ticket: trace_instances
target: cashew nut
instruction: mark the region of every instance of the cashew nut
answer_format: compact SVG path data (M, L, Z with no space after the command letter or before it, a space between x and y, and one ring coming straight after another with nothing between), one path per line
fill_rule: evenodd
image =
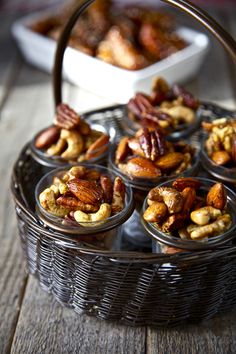
M179 213L182 209L184 201L184 198L180 192L173 188L167 187L156 187L151 190L150 191L148 195L148 199L160 202L164 201L164 202L167 207L170 214L177 213Z
M198 225L204 225L208 224L211 219L215 220L217 217L221 215L221 211L211 206L206 206L199 209L193 211L190 216L192 221Z
M59 190L57 186L52 185L51 187L44 190L39 196L39 200L42 207L47 211L58 217L63 217L67 215L70 211L70 209L56 204L56 197L58 196L59 192Z
M187 123L192 123L195 118L195 114L193 110L187 107L183 106L173 106L175 107L165 108L161 108L161 111L165 112L178 121L179 120L183 120Z
M95 213L88 213L88 214L81 211L75 211L74 216L75 220L82 226L92 227L96 227L96 226L101 224L105 222L106 219L110 217L111 213L111 207L109 204L105 203L102 203L98 211Z
M66 145L66 141L64 139L60 138L57 142L57 143L52 145L49 149L47 149L46 153L50 156L54 156L62 154L61 153L64 149Z
M82 152L84 148L84 144L82 136L76 131L74 130L70 130L62 129L61 132L60 138L65 140L67 144L67 148L61 155L62 158L66 160L73 160L77 158Z
M219 234L223 231L229 228L231 224L231 218L229 214L225 214L220 216L212 223L207 225L197 227L196 229L191 232L190 231L190 235L191 239L195 240L199 240L208 236L218 235Z

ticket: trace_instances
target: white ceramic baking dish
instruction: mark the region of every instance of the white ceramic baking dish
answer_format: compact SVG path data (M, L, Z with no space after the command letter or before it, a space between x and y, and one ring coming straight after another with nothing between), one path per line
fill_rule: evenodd
M195 75L199 69L207 52L209 41L206 35L185 27L180 27L178 33L190 44L185 48L165 59L141 70L131 71L119 68L87 55L75 49L68 47L65 53L64 65L63 67L65 79L98 95L106 97L110 99L114 102L125 103L138 91L149 93L153 77L160 75L164 77L170 84L174 83L183 82ZM15 22L12 28L12 32L26 60L30 63L48 72L51 72L53 64L56 45L55 41L40 34L34 32L27 26L45 16L49 17L49 13L39 12L27 16Z

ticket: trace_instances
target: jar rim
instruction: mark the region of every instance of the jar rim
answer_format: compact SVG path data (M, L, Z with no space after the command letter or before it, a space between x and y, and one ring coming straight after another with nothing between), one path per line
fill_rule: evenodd
M87 222L91 225L87 227L85 222L83 222L83 226L75 223L75 225L62 225L63 219L62 217L58 217L47 211L40 205L39 200L39 194L45 189L49 187L50 183L49 181L44 185L45 182L50 180L54 177L59 173L63 173L69 171L64 168L58 168L49 172L42 177L38 183L35 189L36 211L41 221L49 227L55 230L65 233L75 235L96 234L113 229L118 226L122 224L130 217L133 212L134 208L133 195L132 188L126 185L126 191L125 206L122 211L106 219L104 223L99 222ZM91 164L83 164L81 163L76 166L84 166L87 168L99 170L115 178L117 176L107 168L99 165ZM96 227L96 232L93 231Z
M236 229L236 214L231 212L230 214L232 218L232 223L231 227L222 234L208 238L208 242L204 242L195 240L184 240L175 236L166 233L158 229L150 222L144 221L143 214L146 209L147 205L147 197L146 197L143 204L142 211L141 221L145 229L150 236L156 241L174 247L191 251L197 250L201 250L212 249L223 245L229 242L236 237L236 232L234 236L234 232ZM236 193L226 186L224 186L227 191L227 201L230 205L235 204L236 209ZM196 179L203 182L207 183L211 185L217 183L217 181L210 179L202 177L193 177ZM166 182L159 184L158 187L162 187L171 184L176 180L173 179Z
M203 163L202 164L205 170L215 177L229 183L236 183L236 166L231 168L230 168L223 166L217 165L209 156L205 148L205 143L208 137L208 135L206 135L202 138L200 155Z
M180 129L172 132L167 136L167 140L172 141L176 141L180 139L184 139L188 137L196 131L200 125L202 120L203 111L201 106L199 106L195 112L195 118L193 122L189 124L183 124L178 126L182 128ZM121 122L123 128L125 132L129 135L134 135L137 131L138 129L143 127L142 125L137 122L133 121L129 118L127 106L125 107L124 108L124 117L123 122ZM135 125L139 125L139 128L135 127Z
M55 156L50 156L46 154L44 150L39 149L35 147L35 142L38 136L44 131L49 128L53 126L53 124L51 125L46 127L42 129L31 139L30 144L31 154L36 161L45 166L53 168L62 167L66 165L70 165L72 166L77 165L81 162L73 161L68 161L64 159L57 155ZM83 162L87 164L92 163L98 163L106 157L110 146L112 141L115 139L115 136L112 136L108 130L104 125L97 123L99 122L92 123L94 122L90 122L91 127L97 128L96 127L100 126L98 127L102 129L98 131L100 131L109 136L109 141L100 148L93 150L96 152L106 147L108 148L100 155L99 156Z
M129 176L122 172L114 162L115 158L115 152L117 145L117 141L116 143L112 143L110 149L108 158L109 166L116 174L123 178L126 183L127 184L134 188L146 191L160 183L163 183L171 179L175 179L180 177L191 176L195 175L198 171L199 166L200 162L200 149L199 145L194 147L196 150L193 157L193 162L191 167L178 174L173 175L163 176L152 178L143 178L137 177L133 178ZM189 141L184 140L187 142Z

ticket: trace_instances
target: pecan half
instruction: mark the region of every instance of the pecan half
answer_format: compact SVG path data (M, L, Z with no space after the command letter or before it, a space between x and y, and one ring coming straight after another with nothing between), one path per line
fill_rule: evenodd
M152 108L152 105L148 96L142 93L137 93L134 98L130 99L130 100L127 105L127 107L130 114L131 112L131 118L136 117L140 119L142 119L142 112L146 111L148 108Z
M165 152L165 147L166 147L164 139L161 133L157 130L153 131L149 131L149 129L147 128L143 128L142 134L139 135L139 142L142 149L146 158L152 160L150 161L155 161L157 157L163 155Z
M96 212L99 208L97 205L87 204L77 199L77 198L65 196L60 196L62 197L57 198L56 203L65 207L68 207L75 210L80 210L86 212Z
M113 202L112 201L113 193L113 183L110 177L105 175L101 175L100 178L100 183L103 191L104 197L104 202L109 203Z
M62 103L57 106L55 119L54 120L54 124L61 128L68 129L68 130L73 129L79 125L81 121L81 119L79 115L72 109L66 104Z
M147 159L151 159L151 153L152 147L151 138L151 134L150 134L148 129L147 128L143 128L143 133L140 135L139 140L140 145L143 151L145 156Z
M184 105L194 110L196 110L197 109L199 105L199 101L189 92L187 90L176 84L174 85L173 85L171 90L176 98L181 97L182 97Z

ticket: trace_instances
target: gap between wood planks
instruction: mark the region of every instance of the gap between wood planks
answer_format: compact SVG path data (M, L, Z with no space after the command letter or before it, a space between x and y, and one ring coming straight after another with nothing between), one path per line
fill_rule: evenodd
M169 331L149 329L146 336L146 330L128 330L122 327L109 324L82 316L79 320L77 315L68 310L62 308L47 294L42 293L38 288L37 281L30 276L28 283L26 278L24 286L22 286L19 296L20 309L15 309L18 322L14 321L11 335L9 337L13 344L11 349L13 353L19 353L20 348L25 350L32 349L37 349L37 336L41 336L43 348L49 348L48 340L54 349L67 344L73 346L73 341L76 341L78 332L82 335L80 349L85 351L89 346L98 342L96 349L100 350L102 345L106 345L109 350L125 350L125 344L128 339L132 341L140 341L142 345L138 347L133 346L137 353L157 353L157 350L163 349L163 354L169 345L177 353L179 349L177 338L183 341L190 343L197 348L206 349L212 339L209 333L208 341L200 341L201 331L193 342L190 337L196 334L195 329L186 329L185 335L181 334L180 330ZM22 120L23 127L18 124L14 125L15 133L11 135L11 139L4 139L8 144L15 139L21 137L19 144L21 144L27 137L30 138L33 131L37 129L37 119L43 118L38 125L43 126L50 115L48 109L49 105L47 103L45 108L45 100L49 100L48 95L50 84L47 77L28 67L24 66L19 69L19 76L26 74L29 83L31 79L30 75L35 75L40 80L41 77L46 79L47 93L43 92L44 88L40 88L39 91L35 89L31 92L26 90L27 96L27 107L23 107L24 101L22 102L23 95L20 94L17 99L17 86L13 78L13 87L9 87L9 95L5 98L5 103L2 110L5 122L11 124L18 114ZM202 73L206 78L198 80L196 87L200 88L206 98L209 90L209 82L207 85L207 71L210 70L212 80L214 77L213 69L206 65ZM125 335L124 341L120 340L117 346L106 338L107 333L118 332L118 327L120 332ZM48 326L44 329L40 327L40 323L44 323L49 318L49 325L56 324L56 332L52 338L48 338L50 332ZM221 88L225 97L232 91L225 82L228 81L223 79ZM13 147L12 152L5 158L4 163L11 163L18 149ZM44 313L37 314L39 323L35 323L34 312L36 308L44 308ZM227 75L227 79L231 77L226 64L223 64L222 72ZM98 330L99 327L104 339L91 338L99 335ZM52 306L52 314L54 317L47 317L47 311ZM230 327L228 332L225 332L225 338L230 335L230 331L233 327L229 320ZM224 54L219 54L218 63L224 60ZM30 330L34 324L36 327L33 333ZM116 341L117 337L111 336L111 340ZM220 328L219 324L214 328L219 331ZM2 133L7 133L7 129L3 129ZM32 117L35 118L35 122L31 123ZM18 103L18 107L10 108ZM39 104L40 112L36 111ZM227 321L223 321L224 325L227 326ZM68 336L69 343L66 340L66 335ZM78 342L74 342L78 349ZM68 329L64 327L69 323ZM24 337L25 343L21 344ZM22 82L22 76L18 78ZM61 322L58 322L57 317L58 316ZM59 339L60 343L54 343ZM222 349L222 342L219 347ZM222 91L217 89L217 93ZM7 252L11 252L10 247ZM50 101L50 110L52 105ZM7 114L10 110L10 116ZM14 95L13 88L16 93Z

